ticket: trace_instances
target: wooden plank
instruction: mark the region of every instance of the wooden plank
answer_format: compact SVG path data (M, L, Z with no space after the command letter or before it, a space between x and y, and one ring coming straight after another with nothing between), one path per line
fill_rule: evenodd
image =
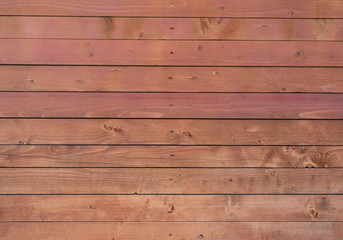
M236 168L232 169L228 168L189 168L185 169L181 168L113 168L0 168L0 194L136 194L250 194L343 194L343 171L339 169L322 169L318 168L300 169L276 169L246 168L242 169Z
M103 0L100 2L89 0L66 1L40 0L2 0L0 6L0 15L39 15L78 16L142 16L175 17L241 17L274 17L289 18L293 17L300 18L343 18L343 3L339 0L319 0L315 1L311 0L290 0L286 1L280 0L271 1L265 0L250 1L248 2L236 0L228 0L224 1L218 0L174 0L172 1L150 0L143 3L139 0L118 0L114 2L111 0Z
M195 66L305 66L343 66L343 42L286 41L171 41L152 40L148 41L126 40L65 40L43 39L0 39L0 64L26 64L73 65L165 65L178 66L182 65Z
M184 120L130 119L118 119L114 120L108 119L0 119L0 144L130 144L193 145L343 145L343 121L337 120L188 120Z
M114 67L50 66L0 66L0 91L103 91L178 92L332 92L343 93L343 68L304 68L298 67L290 68L248 67L250 68L236 67Z
M98 39L203 39L226 40L343 40L343 36L340 32L343 26L343 19L280 19L208 18L133 18L99 17L84 17L80 18L70 17L16 17L2 16L0 19L0 38L45 38Z
M171 222L178 221L263 221L308 221L343 221L343 195L301 195L297 196L285 195L221 195L214 196L198 195L165 195L161 196L121 195L114 196L108 195L91 195L83 196L61 195L44 195L40 196L34 195L27 196L23 195L0 195L1 209L0 221L114 221L167 221Z
M53 145L49 146L41 145L0 145L0 167L268 167L301 168L308 167L327 168L343 167L343 146L107 146Z
M343 94L265 94L217 93L44 93L2 92L0 95L0 117L36 117L49 118L53 117L62 118L228 118L273 119L343 119Z
M47 222L38 223L30 222L22 222L20 223L13 222L9 223L0 223L0 233L4 240L40 240L43 238L46 240L73 240L77 239L90 240L96 239L100 240L117 239L125 240L140 239L158 240L181 239L190 239L209 238L215 240L225 240L229 235L231 239L273 239L276 235L278 240L287 240L291 239L298 240L320 240L324 239L339 240L343 238L343 222L240 222L151 222L147 223L141 222L71 222L57 222L53 223Z

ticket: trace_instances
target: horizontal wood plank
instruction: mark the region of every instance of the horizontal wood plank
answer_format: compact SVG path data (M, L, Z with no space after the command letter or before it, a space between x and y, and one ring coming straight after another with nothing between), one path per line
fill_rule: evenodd
M319 0L315 1L311 0L290 0L286 1L280 0L271 1L265 0L250 1L248 2L237 0L228 0L224 1L218 0L174 0L172 1L150 0L143 3L139 0L118 0L114 2L111 0L102 0L101 2L89 0L66 1L40 0L2 0L0 6L0 15L37 15L80 16L143 16L176 17L268 17L279 17L288 18L292 17L301 18L339 18L343 17L343 3L339 0Z
M92 240L96 239L100 240L117 239L124 240L141 239L158 240L181 239L190 239L209 238L213 240L226 240L229 235L231 239L274 239L276 235L278 240L320 240L324 239L337 240L341 240L343 236L343 222L240 222L151 222L147 223L141 222L80 222L74 223L58 222L52 223L46 222L38 223L30 222L18 223L12 222L10 223L0 223L0 232L4 240L40 240L43 238L46 240L73 240L77 239L88 240Z
M157 222L151 223L139 223L135 222L115 223L62 223L0 223L0 232L3 236L5 240L27 240L28 238L32 240L40 240L43 235L45 240L55 240L59 239L70 240L80 239L87 240L99 239L97 240L118 239L126 240L137 239L164 240L171 239L187 239L210 238L214 240L225 240L229 235L231 239L257 239L272 238L276 235L279 240L286 240L290 239L299 240L320 240L324 239L339 240L343 237L341 222L312 223L306 222L284 222L280 223L266 222L252 222L202 223L198 222L170 223Z
M127 18L105 17L85 17L81 18L69 17L16 17L2 16L0 19L0 38L39 38L102 39L201 39L224 40L343 40L343 35L340 33L343 26L343 19L252 19L220 18Z
M14 93L2 92L0 95L0 117L36 117L49 118L53 117L60 118L218 118L285 119L343 119L343 94L261 94L221 93L25 93Z
M343 42L286 41L183 41L169 41L151 40L147 41L127 40L66 40L44 39L0 39L0 64L65 65L161 65L179 66L181 65L196 66L343 66Z
M131 196L89 195L85 196L59 195L41 196L10 195L0 196L1 210L0 221L118 221L197 221L299 221L343 221L343 196L335 195L302 195L296 196L282 195L239 195L211 196L201 195L177 196L173 195L153 196Z
M0 168L0 194L132 194L136 193L141 194L343 194L343 171L339 169L322 169L318 168L300 169L226 169L210 168L206 169L192 168L183 169L157 168L99 168Z
M267 67L251 67L247 68L239 67L136 67L66 66L0 66L0 91L113 91L158 92L322 92L320 93L329 92L343 93L343 68L304 68L294 67L290 68L286 67L273 68Z
M147 145L151 144L172 145L343 145L343 121L339 120L187 120L127 119L119 119L115 120L107 119L0 119L0 144L143 144Z
M117 146L81 146L55 145L50 146L40 145L0 145L0 167L268 167L301 168L308 167L327 168L343 167L343 146L228 146Z

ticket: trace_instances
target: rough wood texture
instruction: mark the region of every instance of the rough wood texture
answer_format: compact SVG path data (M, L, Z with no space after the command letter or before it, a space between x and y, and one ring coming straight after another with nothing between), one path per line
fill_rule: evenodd
M343 68L325 68L279 67L275 68L265 67L152 67L119 67L115 66L111 67L47 66L0 66L0 77L1 75L0 88L1 91L109 91L172 92L322 92L320 93L330 92L343 93Z
M230 93L226 94L222 93L0 93L0 117L36 117L49 118L53 117L62 118L179 118L220 118L281 119L343 119L343 94L250 94Z
M0 64L23 64L40 65L44 64L57 65L163 65L179 66L181 65L196 66L343 66L343 42L286 41L181 41L167 41L152 40L148 41L126 40L66 40L44 39L0 39Z
M308 195L293 196L249 195L211 196L201 195L177 196L173 195L153 196L141 196L137 195L127 196L92 195L84 196L59 195L41 196L9 195L0 197L1 205L0 221L263 221L339 221L343 221L343 196L333 195L329 196L323 195L312 196Z
M92 18L86 17L82 18L68 17L12 17L4 16L0 18L0 38L50 38L93 39L203 39L226 40L343 40L342 30L343 24L343 19L264 19L210 18L120 18L110 17Z
M122 168L118 169L104 168L32 168L1 168L0 173L0 194L132 194L136 193L141 194L343 194L343 171L339 169L322 169L316 168L306 169L234 169L226 168L216 169L212 168L206 169L186 169L150 168L134 169Z
M60 145L50 146L28 145L0 145L0 167L262 167L311 168L315 167L322 168L327 168L343 167L343 146L228 146L123 146L76 146Z
M343 121L339 120L184 120L176 119L172 120L142 119L119 119L115 120L107 119L0 119L0 140L1 144L143 144L147 145L151 144L186 145L343 145Z
M151 222L147 223L141 222L100 222L88 222L68 223L62 222L50 223L46 222L42 223L12 223L0 223L0 232L4 240L41 240L43 235L45 240L73 240L77 239L88 240L92 240L96 239L101 240L117 239L124 240L140 239L159 240L182 239L195 240L200 238L216 240L227 240L228 235L232 239L270 239L287 240L291 239L296 240L321 240L325 239L336 240L341 240L343 236L343 223L339 222L234 222L211 222L207 223L197 222L184 222L180 223L172 222Z
M175 0L171 1L167 0L153 0L145 1L143 5L141 0L117 0L114 2L111 0L94 1L90 0L77 0L72 2L65 0L56 2L52 0L3 0L0 4L0 15L35 15L82 16L147 16L170 17L201 17L205 16L210 17L269 17L292 18L339 18L343 17L343 3L339 0L287 0L289 1L277 0L272 1L264 0L251 1L231 0L224 1L220 0Z

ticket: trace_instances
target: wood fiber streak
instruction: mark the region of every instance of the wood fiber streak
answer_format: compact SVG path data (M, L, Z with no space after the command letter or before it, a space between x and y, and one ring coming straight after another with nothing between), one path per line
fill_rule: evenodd
M70 222L42 223L0 223L0 234L2 234L4 240L41 240L41 235L46 240L73 240L77 239L90 240L98 239L99 240L117 239L124 240L141 239L158 240L181 239L199 239L200 236L214 240L227 240L227 235L234 239L270 239L287 240L291 239L296 240L321 240L325 239L336 240L342 239L343 235L342 227L343 223L339 222L181 222L150 222L148 223L140 222L80 222L74 223Z
M85 17L81 18L69 17L12 17L4 16L0 18L0 38L60 38L83 39L182 39L241 40L343 40L343 19L247 19L225 18L117 18L113 17L89 18Z
M179 66L181 65L196 66L343 66L343 42L283 41L252 41L164 41L154 40L148 41L126 40L66 40L44 39L0 39L0 64L65 65L161 65Z
M171 92L319 92L321 93L330 92L343 93L343 68L305 68L293 67L295 68L243 67L120 67L116 66L110 67L48 66L0 66L0 77L1 75L0 88L1 91L110 91Z
M63 195L27 196L7 195L9 196L0 196L1 202L1 210L0 221L124 221L172 221L243 221L305 221L309 222L316 221L343 221L343 197L336 195L302 195L296 196L286 195L282 196L262 195L232 195L218 196L194 195L190 196L160 195L141 196L137 195L125 196L94 195L80 196Z
M69 117L72 118L220 118L281 119L343 119L343 94L240 94L230 93L226 94L220 93L0 93L0 117L37 117L48 118L52 117L63 118Z
M125 119L119 119L115 120L111 119L0 119L0 144L143 144L147 145L151 144L200 145L343 145L343 121L339 120L189 120Z
M343 171L339 169L321 169L317 168L305 169L215 169L192 169L144 168L140 169L136 168L119 169L111 168L9 168L1 168L0 173L0 181L2 185L0 189L0 194L136 194L253 194L343 194Z
M57 145L53 146L25 145L0 145L0 167L107 167L262 167L307 168L317 167L320 168L327 168L343 167L343 146L229 146L225 147L217 146L108 146L69 146Z
M43 15L48 16L52 15L61 16L136 16L181 17L261 17L266 18L270 17L291 18L343 18L343 3L339 0L287 0L289 1L277 0L272 1L264 0L249 1L233 0L196 0L153 0L145 1L143 5L141 0L119 0L115 1L109 0L96 1L88 0L78 0L74 1L62 0L58 1L48 0L3 0L0 4L0 14L5 15Z

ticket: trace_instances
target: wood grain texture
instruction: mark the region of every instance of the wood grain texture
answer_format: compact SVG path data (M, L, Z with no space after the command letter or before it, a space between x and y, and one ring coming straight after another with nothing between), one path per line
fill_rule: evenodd
M127 119L119 119L115 120L105 119L0 119L0 144L143 144L147 145L151 144L172 145L343 145L343 121L339 120L187 120Z
M343 42L286 41L183 41L167 41L151 40L147 41L127 40L66 40L44 39L0 39L0 64L65 65L161 65L179 66L181 65L196 66L343 66Z
M101 195L74 196L70 195L30 196L9 195L0 197L1 209L0 221L124 221L203 221L289 221L305 221L309 222L316 221L342 221L343 211L343 197L338 195L302 195L296 196L282 195L226 195L222 196L190 195L167 195L147 196L133 195L129 196L125 195L117 196Z
M219 167L273 167L296 168L327 168L343 167L343 146L228 146L122 146L81 146L55 145L50 146L40 145L0 145L0 167Z
M0 172L0 194L132 194L136 193L141 194L343 194L343 171L339 169L321 169L317 168L303 169L239 169L210 168L206 169L190 168L185 169L181 168L122 168L118 169L114 168L1 168Z
M44 15L48 16L52 15L65 16L147 16L170 17L236 17L274 17L289 18L293 17L300 18L339 18L343 17L343 3L339 0L319 0L315 1L309 0L287 0L289 1L277 0L273 1L263 0L244 2L237 0L228 0L224 1L218 0L175 0L171 1L163 0L153 0L145 1L143 5L140 0L118 0L114 2L110 0L95 1L89 0L79 0L70 2L66 0L56 2L52 0L2 0L0 6L0 15Z
M304 68L294 67L290 68L286 67L251 67L247 68L241 67L121 67L114 66L110 67L90 66L92 67L72 66L0 66L0 91L118 91L153 92L318 92L322 93L329 92L343 93L343 68Z
M53 117L60 118L228 118L271 119L343 119L343 94L266 94L216 93L10 93L2 92L0 95L0 117L28 117L49 118Z
M242 19L230 18L144 18L86 17L81 18L69 17L16 17L2 16L0 19L0 38L39 38L102 39L202 39L225 40L343 40L343 19Z
M92 240L96 239L100 240L117 239L125 240L140 239L158 240L181 239L195 240L200 238L216 240L227 240L228 236L232 239L258 239L256 240L268 239L289 240L289 239L300 240L320 240L324 239L337 240L342 239L343 235L342 231L343 223L339 222L237 222L167 222L151 222L147 223L141 222L86 222L70 223L62 222L50 223L46 222L40 223L0 223L0 232L4 240L42 240L41 235L46 240L58 240L62 239L67 240Z

